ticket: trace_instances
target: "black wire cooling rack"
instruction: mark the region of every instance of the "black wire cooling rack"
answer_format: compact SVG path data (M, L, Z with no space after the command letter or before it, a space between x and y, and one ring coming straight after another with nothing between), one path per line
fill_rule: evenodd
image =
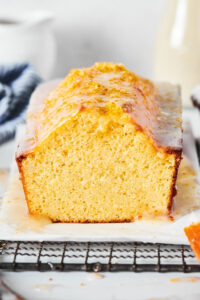
M190 247L183 245L173 245L132 242L121 243L117 242L112 243L104 242L92 243L76 242L44 242L0 241L0 270L5 271L77 271L100 272L117 272L121 271L144 272L200 272L200 267Z

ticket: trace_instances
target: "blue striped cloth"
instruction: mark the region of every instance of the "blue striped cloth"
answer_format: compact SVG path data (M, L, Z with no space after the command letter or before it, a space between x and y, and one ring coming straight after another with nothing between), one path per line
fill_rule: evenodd
M30 64L24 63L23 64L5 65L0 65L0 144L2 144L10 139L14 137L17 125L25 121L26 115L27 106L29 102L30 96L37 85L41 82L41 78L35 73L33 68Z

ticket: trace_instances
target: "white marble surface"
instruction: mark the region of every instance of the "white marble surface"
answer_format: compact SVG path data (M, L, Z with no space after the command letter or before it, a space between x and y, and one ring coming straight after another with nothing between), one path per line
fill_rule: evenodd
M29 300L113 300L200 300L200 274L198 273L189 274L171 273L164 274L152 273L127 273L123 272L117 273L102 273L103 278L98 277L93 273L78 272L62 273L49 272L40 274L32 272L25 273L4 273L2 277L7 284L20 294Z

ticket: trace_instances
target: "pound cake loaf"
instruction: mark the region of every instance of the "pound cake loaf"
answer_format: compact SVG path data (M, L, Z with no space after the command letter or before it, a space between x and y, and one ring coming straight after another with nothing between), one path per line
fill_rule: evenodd
M29 210L31 214L49 217L52 221L69 222L129 222L141 217L170 216L172 210L173 198L176 193L175 185L182 152L181 104L179 87L168 83L153 83L130 72L122 64L104 63L97 63L89 68L72 70L66 78L58 85L54 82L41 85L32 96L28 113L26 135L17 150L16 158Z

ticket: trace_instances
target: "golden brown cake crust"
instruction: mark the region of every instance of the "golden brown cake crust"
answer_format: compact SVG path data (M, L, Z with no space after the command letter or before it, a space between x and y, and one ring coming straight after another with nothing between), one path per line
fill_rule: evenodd
M153 139L157 147L162 147L163 151L170 152L182 150L181 105L179 91L176 86L166 83L159 83L155 85L150 81L142 78L127 70L123 65L110 63L98 63L89 68L72 70L69 74L52 92L50 92L47 98L41 96L46 86L42 84L40 89L34 93L33 100L28 113L26 141L18 151L17 156L33 151L35 147L41 143L47 136L65 121L80 111L87 107L97 107L102 109L110 102L116 103L122 107L124 111L130 114L134 123L138 124L138 129L143 130ZM55 83L51 82L49 86L55 87ZM177 99L179 103L177 107Z
M16 154L16 158L22 181L24 183L23 174L21 168L22 160L46 139L50 133L63 124L67 119L72 117L85 108L90 108L104 109L108 103L113 102L121 106L124 111L130 115L132 120L137 126L138 130L144 131L153 142L158 151L175 154L176 162L171 188L171 195L168 210L169 217L171 212L174 197L176 193L175 185L182 152L181 102L179 87L166 83L160 83L154 84L150 81L142 78L127 70L123 65L110 63L98 63L90 68L74 70L57 86L58 81L54 81L41 85L34 93L31 100L28 113L26 137L20 144ZM24 189L26 195L26 188L23 183ZM127 222L130 220L123 220Z

